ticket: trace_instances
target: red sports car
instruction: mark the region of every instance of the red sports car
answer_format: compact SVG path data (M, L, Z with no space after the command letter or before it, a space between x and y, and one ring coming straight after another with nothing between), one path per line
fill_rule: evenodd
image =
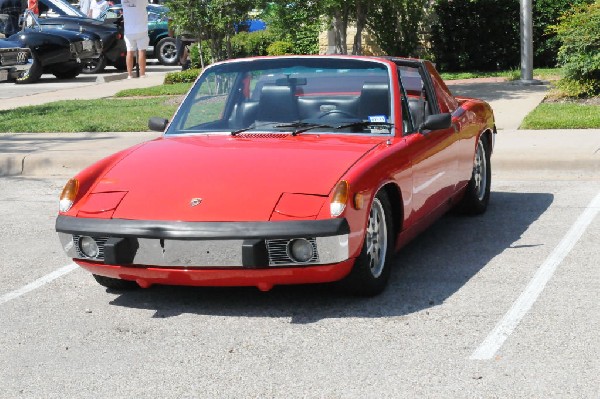
M149 128L165 132L160 138L119 152L89 167L68 182L60 197L60 212L55 225L65 252L78 264L91 272L101 285L115 289L158 284L201 286L254 286L266 291L278 284L296 284L338 281L352 293L367 295L380 294L388 281L394 252L453 206L473 215L484 212L489 202L491 177L490 157L496 132L492 110L484 101L453 96L430 62L415 59L332 56L293 56L234 60L208 66L195 83L171 121L152 117Z

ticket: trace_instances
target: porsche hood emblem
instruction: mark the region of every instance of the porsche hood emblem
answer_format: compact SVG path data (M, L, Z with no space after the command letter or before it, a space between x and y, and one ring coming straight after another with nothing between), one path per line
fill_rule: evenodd
M190 202L190 206L193 207L197 206L197 205L201 204L202 200L202 198L193 198Z

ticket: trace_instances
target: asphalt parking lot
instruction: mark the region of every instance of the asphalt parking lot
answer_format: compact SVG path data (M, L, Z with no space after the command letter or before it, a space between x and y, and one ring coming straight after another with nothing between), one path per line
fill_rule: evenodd
M598 374L600 367L600 307L598 300L600 252L597 248L600 236L600 180L598 131L515 131L527 109L525 98L535 96L532 107L542 98L544 89L517 90L509 85L485 86L453 85L457 93L488 96L497 114L500 131L493 160L492 201L486 214L477 218L447 215L398 253L389 288L379 298L363 299L344 296L327 285L277 288L265 294L253 288L204 288L160 287L124 293L107 291L65 257L54 231L59 194L67 178L94 159L147 138L147 134L0 134L0 173L0 247L0 327L0 398L125 398L238 397L381 398L600 398ZM74 93L65 88L53 96Z
M253 288L201 288L157 287L125 293L110 292L99 286L87 272L72 266L61 250L53 228L62 178L2 177L0 183L1 242L0 309L3 332L0 336L0 397L328 397L446 397L450 398L599 397L600 307L598 303L600 218L596 218L600 179L554 179L552 174L541 174L530 180L515 179L499 171L494 174L492 201L487 214L471 219L448 214L396 256L391 284L383 295L370 299L349 298L332 290L330 286L278 287L265 294ZM478 356L480 348L491 350L485 339L500 325L500 342L492 337L491 356ZM517 304L522 295L535 297L529 306ZM517 321L510 315L515 307L521 314Z

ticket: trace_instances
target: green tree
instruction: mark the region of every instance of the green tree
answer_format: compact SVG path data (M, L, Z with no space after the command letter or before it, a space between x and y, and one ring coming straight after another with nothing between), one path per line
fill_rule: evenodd
M169 8L173 25L179 33L186 33L195 37L202 43L207 42L214 62L232 57L233 52L231 41L236 32L235 25L248 19L248 14L255 4L255 0L167 0L166 4Z
M322 10L320 3L315 1L295 2L291 2L283 0L277 0L266 4L261 17L267 24L269 32L275 37L277 41L285 41L293 44L293 53L298 54L314 54L318 53L318 39L319 33L322 28L321 15Z
M557 63L557 56L560 45L560 41L555 32L551 27L557 24L560 17L574 7L585 4L591 4L595 0L537 0L533 2L533 28L534 58L534 65L538 67L554 67Z
M416 56L416 51L420 43L419 35L420 27L425 15L425 5L429 0L379 0L372 4L366 17L366 25L373 34L378 44L384 52L390 55L399 56Z

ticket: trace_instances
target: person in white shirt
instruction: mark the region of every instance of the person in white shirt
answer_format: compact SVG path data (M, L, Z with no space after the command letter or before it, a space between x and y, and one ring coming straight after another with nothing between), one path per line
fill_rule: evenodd
M91 0L90 7L88 12L88 16L95 19L99 17L102 12L107 9L109 5L107 1L105 0Z
M91 0L80 0L79 5L80 10L86 17L87 15L88 17L91 4Z
M149 44L148 27L148 16L147 12L148 0L122 0L124 31L124 39L126 44L127 50L126 62L128 74L128 79L133 78L132 74L134 63L134 54L137 50L137 58L140 71L140 77L145 77L146 65L146 50Z

